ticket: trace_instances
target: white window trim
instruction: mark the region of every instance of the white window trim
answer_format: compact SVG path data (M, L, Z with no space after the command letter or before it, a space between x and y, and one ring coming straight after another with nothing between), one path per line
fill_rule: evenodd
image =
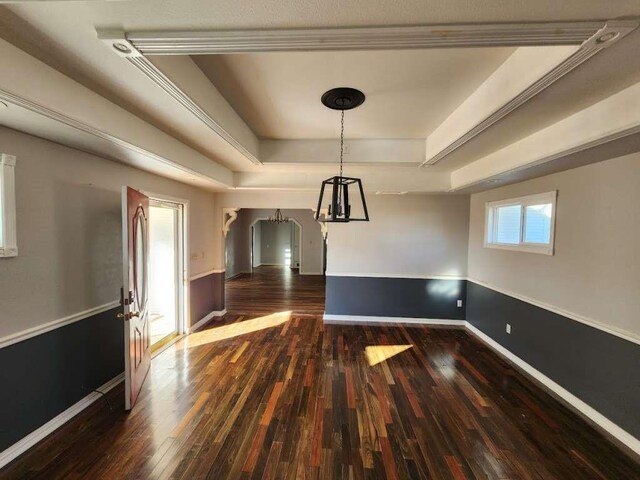
M491 202L487 202L485 206L485 221L484 248L490 248L548 255L554 255L556 207L557 199L557 191L553 191ZM520 244L509 244L490 242L490 227L495 227L491 219L492 212L496 208L510 205L522 205L521 219ZM525 220L524 217L527 206L544 204L551 203L552 207L552 212L550 230L550 244L527 243L523 241Z
M2 209L0 212L0 219L3 235L0 239L0 257L14 257L18 255L16 232L15 186L15 173L16 157L11 155L4 154L0 154L0 195L3 196L0 203Z

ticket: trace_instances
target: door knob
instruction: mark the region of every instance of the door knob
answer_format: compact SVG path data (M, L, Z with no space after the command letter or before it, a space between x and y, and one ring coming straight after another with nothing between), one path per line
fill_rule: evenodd
M116 318L119 319L127 319L127 316L123 313L119 312L121 313L117 313Z

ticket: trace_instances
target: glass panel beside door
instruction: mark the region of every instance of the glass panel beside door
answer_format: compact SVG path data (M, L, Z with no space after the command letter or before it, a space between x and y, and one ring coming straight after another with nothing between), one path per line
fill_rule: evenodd
M166 202L156 201L152 199L150 203L149 240L149 310L152 348L160 346L173 337L179 332L180 261L179 222L181 205Z

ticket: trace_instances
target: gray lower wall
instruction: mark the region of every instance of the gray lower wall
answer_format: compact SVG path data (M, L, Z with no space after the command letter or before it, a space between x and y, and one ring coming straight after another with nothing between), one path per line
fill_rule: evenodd
M343 315L448 319L465 320L466 280L362 277L340 276L326 276L326 296L325 313L332 315ZM463 301L463 307L456 307L459 299Z
M225 307L225 273L221 272L215 272L200 278L190 281L190 325L192 326L205 317L215 311L222 311Z
M497 342L636 437L640 439L640 346L616 336L472 282L467 283L467 321ZM511 334L506 333L506 323L511 325Z
M116 320L116 315L122 308L113 309L0 349L0 451L4 450L41 426L105 383L124 371L124 361L123 322Z

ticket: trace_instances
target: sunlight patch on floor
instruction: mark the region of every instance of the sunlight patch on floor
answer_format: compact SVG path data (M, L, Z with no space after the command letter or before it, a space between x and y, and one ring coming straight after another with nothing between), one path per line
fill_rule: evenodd
M283 311L249 320L241 321L236 323L208 329L187 336L182 344L186 348L190 348L227 339L236 337L274 327L284 324L291 319L292 311Z
M377 346L369 346L365 347L365 355L370 366L373 366L380 363L413 347L413 345L379 345Z

